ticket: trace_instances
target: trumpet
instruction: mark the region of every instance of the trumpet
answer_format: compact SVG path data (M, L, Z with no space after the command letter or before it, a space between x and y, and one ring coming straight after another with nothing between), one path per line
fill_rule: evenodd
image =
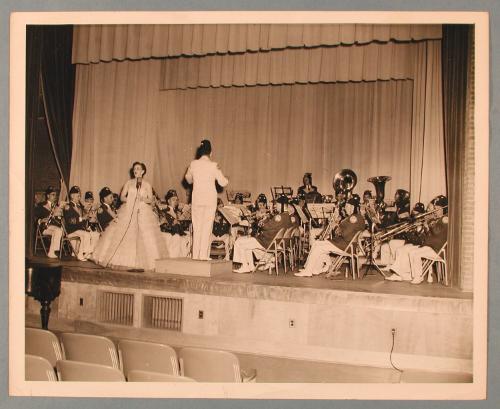
M95 229L100 232L104 232L103 231L102 227L97 217L98 209L100 208L93 206L95 205L91 205L84 208L85 212L84 216L85 220L85 231L89 231L93 230L93 226L95 226Z
M55 203L51 205L51 210L48 217L47 218L46 225L48 226L52 224L60 227L62 222L63 210L64 202L59 203L61 204L56 205Z

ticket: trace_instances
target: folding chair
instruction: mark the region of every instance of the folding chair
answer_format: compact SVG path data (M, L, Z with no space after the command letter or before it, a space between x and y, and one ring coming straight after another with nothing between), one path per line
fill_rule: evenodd
M125 378L122 372L118 369L109 366L92 363L67 360L57 361L57 370L58 376L61 381L101 382L125 382Z
M268 246L263 252L266 254L270 254L274 256L275 260L276 275L278 275L278 257L280 253L283 253L282 242L283 236L285 232L285 228L281 228L276 234L273 239ZM253 274L259 266L268 264L264 255L256 264L252 272ZM272 266L269 269L269 274L271 274Z
M435 257L423 257L423 272L422 277L424 277L428 274L432 274L434 264L436 267L436 274L438 282L444 282L444 285L448 285L447 259L447 254L446 250L447 246L447 242L445 242Z
M73 237L69 238L67 232L65 225L63 220L61 227L63 231L59 256L61 260L63 253L72 255L76 258L79 250L79 246L81 245L81 241L79 237ZM71 243L76 241L76 246Z
M50 362L46 359L42 357L33 355L25 354L25 381L57 381L56 373Z
M118 369L120 368L118 357L114 343L108 338L102 336L74 333L62 333L61 337L63 353L66 359L70 360L104 365Z
M127 378L128 382L196 382L194 379L187 377L176 375L154 372L150 371L136 370L129 370Z
M287 273L286 262L288 252L289 258L290 269L293 270L294 268L294 256L293 243L293 239L292 235L296 228L295 226L291 226L285 230L282 240L282 245L284 252L284 268L285 274Z
M34 254L35 254L35 256L40 248L40 244L46 256L48 253L48 249L50 246L50 242L52 239L52 237L48 235L43 235L43 231L45 226L41 223L41 219L38 219L36 223L35 233Z
M241 371L238 358L232 352L195 348L184 348L179 351L179 359L181 370L181 375L189 377L199 382L255 382L256 378L256 372L251 370L249 375Z
M129 340L121 340L118 344L118 352L120 360L121 368L127 379L129 379L129 373L133 370L138 370L171 375L179 376L179 366L176 353L174 349L167 345L157 343Z
M33 328L25 328L25 353L31 355L39 356L48 360L53 368L56 366L56 362L63 359L61 347L57 336L48 330Z
M350 267L353 279L359 278L359 264L358 255L355 248L358 241L358 236L363 232L361 231L355 234L352 238L344 251L340 251L330 252L331 256L335 257L329 269L331 272L338 270L344 262L348 262ZM349 277L346 269L345 278Z

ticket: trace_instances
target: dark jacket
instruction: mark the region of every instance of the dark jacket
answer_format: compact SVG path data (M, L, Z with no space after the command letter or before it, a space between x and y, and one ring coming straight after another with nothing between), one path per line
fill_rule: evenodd
M297 223L297 216L291 216L286 212L280 214L275 216L271 219L264 223L262 227L261 232L255 237L260 244L265 248L267 248L274 238L278 231L282 228L289 228Z
M342 250L345 250L355 235L357 233L365 229L365 221L364 217L360 213L356 213L344 219L340 224L338 230L338 234L330 240L335 246Z
M76 204L73 202L71 202L65 206L63 214L64 214L64 220L67 234L70 234L76 231L81 230L86 230L86 222L82 219L84 212L84 208L80 203Z

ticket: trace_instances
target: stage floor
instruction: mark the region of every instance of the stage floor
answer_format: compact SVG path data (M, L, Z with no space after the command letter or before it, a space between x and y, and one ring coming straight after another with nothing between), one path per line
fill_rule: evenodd
M75 274L81 277L81 273L86 272L90 274L94 273L100 277L119 275L122 278L128 278L131 282L141 278L145 280L156 280L162 277L169 280L167 285L171 286L177 280L195 281L199 283L216 284L250 284L254 285L280 287L345 291L379 294L460 299L472 299L472 292L465 292L436 283L429 284L425 281L418 285L413 285L408 282L393 282L384 280L380 273L372 271L362 279L353 280L350 278L346 279L342 276L327 280L323 275L312 277L296 277L289 270L286 275L281 268L278 277L273 270L273 275L269 275L267 271L257 271L252 274L245 274L227 273L211 277L184 276L172 274L150 272L134 273L116 269L104 268L89 261L83 262L73 259L54 260L41 256L29 257L30 262L38 263L59 264L63 265L63 276L71 280L70 275Z

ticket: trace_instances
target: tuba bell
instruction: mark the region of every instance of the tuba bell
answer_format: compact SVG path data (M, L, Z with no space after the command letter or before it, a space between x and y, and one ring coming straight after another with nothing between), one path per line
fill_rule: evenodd
M357 183L357 177L355 173L350 169L343 169L336 174L335 175L333 181L333 187L336 194L340 192L345 194L346 198L350 195Z
M384 200L385 196L385 186L386 182L391 180L392 178L389 176L374 176L376 177L371 177L367 179L367 181L373 184L375 188L376 196L376 203L377 207L383 209L385 206Z

